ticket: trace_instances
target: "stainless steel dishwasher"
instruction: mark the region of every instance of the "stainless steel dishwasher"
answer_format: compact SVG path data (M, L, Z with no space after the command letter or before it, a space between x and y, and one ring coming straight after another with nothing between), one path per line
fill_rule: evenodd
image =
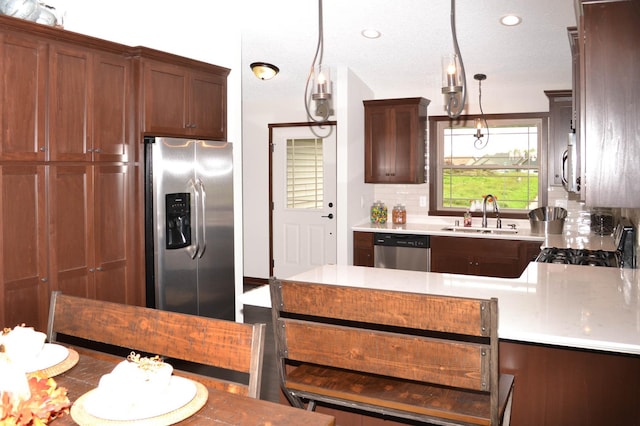
M420 271L430 271L430 243L428 235L399 234L393 233L374 233L374 266L378 268L396 269Z

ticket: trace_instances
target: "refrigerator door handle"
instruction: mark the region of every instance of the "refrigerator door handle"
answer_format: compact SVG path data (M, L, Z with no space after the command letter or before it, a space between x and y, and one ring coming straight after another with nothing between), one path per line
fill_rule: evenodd
M207 245L206 240L206 192L203 180L197 179L197 186L199 190L200 194L201 216L201 221L199 229L201 230L201 248L198 257L201 258L206 250Z
M188 188L193 197L195 208L191 210L195 213L195 236L193 244L186 248L189 255L191 259L195 259L198 254L200 245L199 240L200 219L199 209L196 207L200 206L200 199L199 192L197 187L197 183L190 179L188 183Z

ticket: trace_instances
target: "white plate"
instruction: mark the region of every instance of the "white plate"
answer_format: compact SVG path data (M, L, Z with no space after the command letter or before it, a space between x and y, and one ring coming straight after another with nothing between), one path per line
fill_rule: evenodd
M188 379L177 376L172 376L166 391L156 396L151 400L142 401L127 407L111 404L103 400L95 389L86 394L83 406L86 412L92 416L107 420L122 421L132 421L145 419L162 415L182 407L190 402L196 395L197 389L195 383ZM136 395L131 394L131 399L135 402ZM128 392L124 388L122 392Z
M25 371L28 373L46 369L54 366L64 361L69 356L69 351L66 347L57 344L45 343L42 350L38 356L33 359L24 361Z

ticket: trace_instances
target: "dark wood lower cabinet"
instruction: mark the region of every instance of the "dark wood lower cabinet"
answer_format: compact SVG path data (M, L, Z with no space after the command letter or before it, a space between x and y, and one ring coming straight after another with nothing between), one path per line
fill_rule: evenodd
M640 356L635 356L547 346L507 341L500 341L500 359L501 371L515 375L515 388L511 422L511 426L590 426L613 425L627 426L640 425L640 403L638 390L640 385Z
M527 266L540 251L541 241L516 240L438 236L431 236L430 242L431 248L431 271L436 272L508 278L519 278Z

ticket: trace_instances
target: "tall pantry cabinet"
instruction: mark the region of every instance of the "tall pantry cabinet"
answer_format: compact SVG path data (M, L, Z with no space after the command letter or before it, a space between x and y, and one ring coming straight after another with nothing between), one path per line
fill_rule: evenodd
M144 135L186 137L226 140L227 77L229 69L139 46L131 47L0 15L0 327L9 327L22 323L45 330L51 290L59 290L68 294L128 304L145 305L144 234Z
M50 292L56 290L75 295L127 303L140 303L134 284L135 270L132 266L135 250L132 231L134 223L132 185L135 165L129 163L128 153L132 134L132 70L130 62L119 46L51 28L2 16L0 20L0 192L0 228L2 232L0 247L0 326L13 326L21 322L45 330Z

